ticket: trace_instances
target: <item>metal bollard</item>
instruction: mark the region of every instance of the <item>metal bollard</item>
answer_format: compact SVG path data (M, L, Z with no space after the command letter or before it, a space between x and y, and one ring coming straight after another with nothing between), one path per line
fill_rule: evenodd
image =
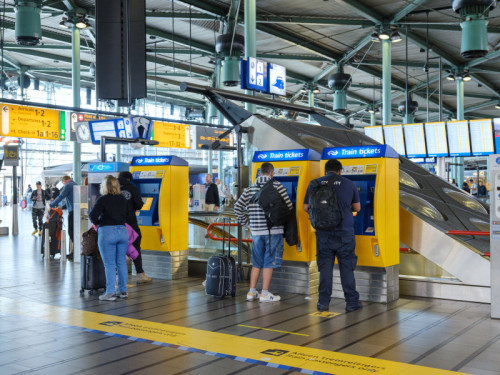
M60 257L61 262L65 262L67 258L66 245L66 231L64 230L62 230L61 237L61 259Z
M44 260L46 261L50 261L50 257L49 238L49 230L47 229L45 229L44 244Z

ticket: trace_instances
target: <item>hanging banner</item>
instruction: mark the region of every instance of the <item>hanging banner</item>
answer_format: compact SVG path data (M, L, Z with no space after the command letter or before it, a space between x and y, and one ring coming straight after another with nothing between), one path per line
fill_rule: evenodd
M1 119L0 135L22 138L33 138L49 140L66 140L65 123L65 112L61 111L36 107L5 104L0 104L1 110L0 121Z

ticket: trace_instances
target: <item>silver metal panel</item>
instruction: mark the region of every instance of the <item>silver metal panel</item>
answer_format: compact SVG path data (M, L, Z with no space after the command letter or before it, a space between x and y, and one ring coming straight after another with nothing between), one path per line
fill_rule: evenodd
M142 250L141 253L143 261L143 267L148 275L153 278L172 280L186 278L188 275L188 251L182 251L168 252L160 251Z
M73 219L74 223L74 239L73 250L75 255L74 258L74 262L78 263L80 262L81 246L81 241L83 233L89 229L88 210L88 186L81 186L75 185L73 188L74 200L73 198L74 206L74 215Z
M273 271L273 276L270 288L274 291L279 292L284 292L310 295L318 293L319 279L319 274L316 262L306 262L284 261L281 267L278 268ZM261 288L261 281L259 281L256 287Z
M400 294L405 295L422 297L426 297L475 302L486 303L490 303L490 287L478 286L457 283L447 283L440 280L424 280L416 278L405 278L400 278Z
M485 286L490 286L490 262L472 248L463 243L458 241L421 219L401 208L400 211L400 220L401 224L400 233L400 239L404 244L422 255L454 276L465 284Z
M490 234L491 238L490 246L491 258L491 314L492 318L500 318L500 254L497 252L500 251L500 155L490 155L489 163L490 169L490 218L491 230Z

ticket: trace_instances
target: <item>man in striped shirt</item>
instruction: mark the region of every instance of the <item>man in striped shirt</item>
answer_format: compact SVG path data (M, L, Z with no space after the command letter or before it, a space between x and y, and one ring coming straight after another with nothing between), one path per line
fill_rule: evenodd
M280 300L280 296L270 293L269 288L274 268L280 267L282 263L283 251L283 227L279 226L268 228L264 210L256 203L252 203L251 198L274 176L274 168L272 164L266 162L261 165L260 174L253 185L246 189L236 203L234 207L235 214L239 223L244 226L250 228L252 233L252 267L250 279L250 289L246 296L248 301L259 299L260 302L275 302ZM282 197L287 206L292 209L293 205L288 196L286 190L280 182L273 180L273 185ZM256 287L261 271L262 269L262 291L260 295L257 291Z

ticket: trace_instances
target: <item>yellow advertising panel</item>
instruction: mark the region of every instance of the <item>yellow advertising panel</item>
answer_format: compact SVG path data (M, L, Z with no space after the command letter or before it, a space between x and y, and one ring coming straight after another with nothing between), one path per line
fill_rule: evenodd
M57 110L48 109L35 107L6 104L0 104L1 108L1 121L0 134L6 136L26 138L34 138L50 140L65 140L65 134L64 113ZM60 121L61 117L63 121Z
M179 148L190 149L190 125L175 123L164 122L154 121L154 126L153 139L160 143L155 147Z

